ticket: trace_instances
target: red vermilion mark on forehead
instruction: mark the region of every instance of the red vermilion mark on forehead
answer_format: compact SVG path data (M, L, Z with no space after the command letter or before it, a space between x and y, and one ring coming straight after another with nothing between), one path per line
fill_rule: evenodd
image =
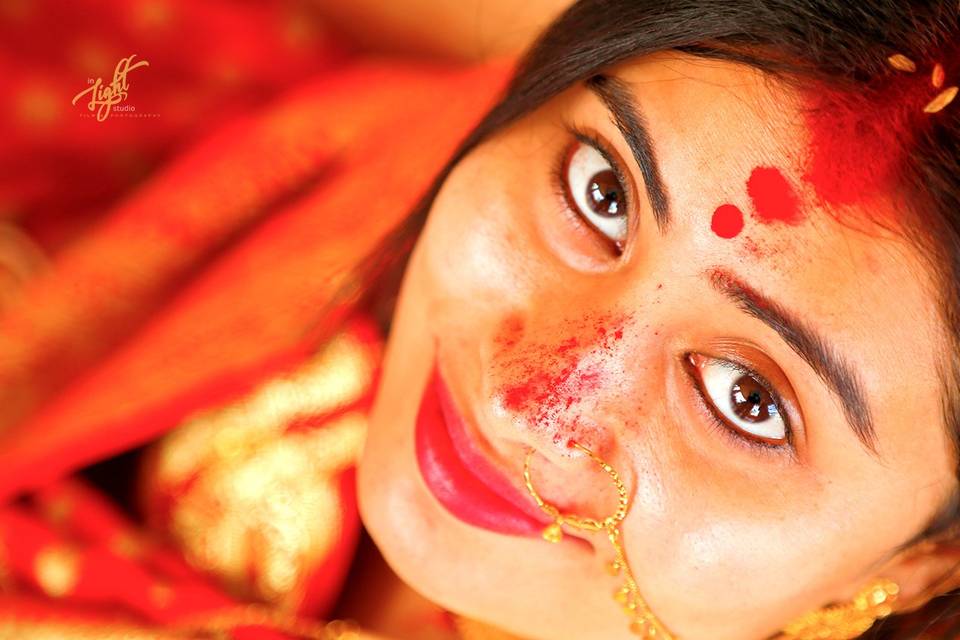
M740 209L734 205L728 204L724 204L717 208L712 216L711 227L715 234L724 239L731 239L737 236L742 231L744 224L744 220L743 215Z
M911 74L891 71L890 75L867 89L854 92L818 87L808 93L805 99L804 116L809 138L809 147L803 180L811 185L819 199L826 205L853 205L868 197L893 187L900 169L920 131L935 120L923 111L923 107L936 93L926 69L922 68Z
M748 236L743 240L740 248L742 255L757 259L764 259L776 254L777 248L771 245L769 240L764 241L762 244L752 237Z
M758 167L753 170L747 183L747 191L753 203L755 212L759 220L764 223L781 222L792 224L797 224L801 222L800 203L798 196L790 183L778 169L771 167Z

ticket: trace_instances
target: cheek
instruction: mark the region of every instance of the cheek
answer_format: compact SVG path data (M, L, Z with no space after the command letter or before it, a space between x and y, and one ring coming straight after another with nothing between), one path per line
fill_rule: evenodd
M529 234L523 227L523 216L505 184L510 184L498 172L492 153L482 146L458 166L447 181L434 204L425 229L418 243L418 252L422 253L422 275L435 305L454 307L446 310L467 320L474 312L490 307L510 307L527 298L541 268L537 264L537 256L530 246Z
M699 455L693 458L678 445L666 459L661 451L634 463L641 472L635 482L635 495L624 531L627 551L645 593L666 619L688 620L692 614L698 623L709 626L713 621L749 618L758 627L743 637L761 636L783 622L782 617L816 607L827 594L840 594L881 550L863 547L862 541L870 537L864 510L848 504L843 515L831 490L791 478L778 482L773 470L762 479L733 474ZM731 589L730 576L737 576L735 589Z
M812 541L789 540L789 524L749 517L750 512L726 504L728 495L713 495L712 500L680 499L669 490L659 496L666 518L628 526L624 534L628 556L649 604L666 620L682 620L692 628L723 629L732 621L739 627L744 624L741 637L762 637L780 624L783 610L791 610L795 599L804 597L802 590L814 581L819 588L821 576L813 576L811 558L822 556ZM736 576L736 587L731 589L731 576ZM637 489L645 487L642 478ZM638 502L647 496L637 496Z
M557 445L570 448L572 439L602 454L611 425L600 426L598 399L624 383L624 350L630 340L625 338L625 331L633 328L633 314L616 312L600 313L587 312L565 317L563 308L550 318L534 318L528 333L524 315L512 312L500 321L494 340L495 349L491 374L495 382L495 395L498 403L507 414L519 420L525 430ZM575 304L564 305L567 314Z

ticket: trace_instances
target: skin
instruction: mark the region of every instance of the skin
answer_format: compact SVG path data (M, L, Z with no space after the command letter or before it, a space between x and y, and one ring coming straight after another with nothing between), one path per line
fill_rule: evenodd
M515 54L524 48L555 17L571 3L564 0L529 0L519 3L508 0L408 0L403 3L387 3L380 0L355 0L348 2L333 0L317 0L317 6L328 23L341 33L349 37L352 44L376 52L412 54L453 60L474 61Z
M601 535L586 545L554 544L477 529L451 516L426 488L415 461L413 424L435 357L459 406L480 434L489 457L522 490L523 453L532 446L538 489L545 499L585 515L603 517L615 509L610 483L582 453L564 446L568 413L534 426L524 412L506 409L502 390L523 380L518 365L542 366L537 357L573 334L586 340L597 324L623 317L623 338L599 357L603 383L585 391L571 412L591 425L576 436L624 475L632 503L623 527L626 550L644 596L665 624L682 639L765 638L802 613L851 596L874 575L900 581L904 601L919 593L948 562L941 556L908 557L893 550L923 529L956 485L953 455L941 419L937 366L945 348L933 287L917 250L896 236L843 224L820 204L801 179L807 139L792 92L746 67L664 53L630 62L608 72L627 83L646 119L673 216L668 228L658 230L638 165L602 102L581 84L482 144L455 168L435 203L405 275L358 475L360 508L365 525L390 566L409 586L446 608L530 638L628 638L627 619L610 596L619 582L603 569L611 548ZM739 358L777 387L794 431L795 449L758 449L712 422L682 361L687 353ZM858 375L875 421L877 456L866 450L848 426L840 403L810 367L773 330L740 310L711 285L710 272L720 267L797 315L823 335ZM553 182L554 169L572 143L568 122L605 140L629 177L633 226L623 256L612 255L599 233L578 221ZM803 212L801 224L762 223L753 215L745 181L757 166L777 167L797 190ZM736 204L745 214L745 229L731 240L711 232L711 215L720 204ZM517 344L505 350L497 341L508 318L521 318L525 329ZM865 211L894 213L887 199L877 198L856 205Z

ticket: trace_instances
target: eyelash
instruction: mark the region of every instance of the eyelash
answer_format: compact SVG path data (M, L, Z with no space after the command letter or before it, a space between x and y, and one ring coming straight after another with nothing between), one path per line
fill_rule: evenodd
M697 395L709 424L734 445L767 455L780 455L784 453L795 459L796 455L793 437L793 431L789 417L784 408L784 403L781 396L766 378L743 364L729 360L723 360L725 364L736 370L740 374L754 378L772 397L779 413L783 418L785 428L786 442L782 444L775 444L751 437L730 423L720 415L704 391L698 375L689 359L690 354L683 354L683 367L688 376L690 385Z
M621 164L606 144L596 136L572 124L565 127L571 139L558 156L552 171L554 188L557 196L563 204L565 212L569 214L575 223L595 234L616 257L622 256L626 247L620 246L598 231L579 211L577 206L570 202L567 175L569 161L577 143L591 145L609 163L622 187L626 200L624 209L630 229L633 216L631 183ZM785 452L795 458L795 449L793 443L793 431L781 397L765 378L750 368L730 360L724 361L740 373L754 378L763 386L773 399L786 427L786 443L776 444L751 437L723 418L703 390L698 376L687 359L689 354L685 354L683 359L689 383L701 404L701 408L710 426L733 445L766 455L781 455ZM630 240L629 234L624 243L625 246Z
M606 143L601 141L599 137L572 124L564 126L571 140L566 144L554 163L552 172L554 189L566 212L571 215L575 222L595 234L611 251L616 258L622 256L630 239L628 234L623 247L612 241L595 228L579 211L575 204L570 202L568 193L569 189L566 176L569 162L575 144L579 143L591 146L608 162L624 191L625 202L624 215L628 216L628 231L632 221L633 199L630 180L619 161Z

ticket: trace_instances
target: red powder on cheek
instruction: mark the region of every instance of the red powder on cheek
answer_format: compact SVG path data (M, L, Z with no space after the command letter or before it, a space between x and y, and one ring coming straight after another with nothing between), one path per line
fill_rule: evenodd
M502 350L509 349L516 345L522 337L524 330L524 321L521 313L512 313L501 321L500 325L494 338L495 344Z
M802 221L799 199L792 186L778 169L770 167L758 167L753 170L747 184L748 193L753 202L755 211L759 220L764 223L769 223L778 221L790 224L796 224Z
M743 215L739 208L733 205L725 204L717 208L712 217L711 228L720 238L729 239L736 237L742 231L744 224Z
M577 413L579 404L588 396L610 382L605 378L602 365L598 363L597 356L608 356L614 352L616 342L622 339L625 317L607 318L595 320L592 327L572 328L577 334L565 338L552 345L544 344L518 345L516 355L502 364L510 381L500 386L499 395L505 408L523 418L528 427L542 432L548 430L555 444L565 443L572 437L586 429Z

